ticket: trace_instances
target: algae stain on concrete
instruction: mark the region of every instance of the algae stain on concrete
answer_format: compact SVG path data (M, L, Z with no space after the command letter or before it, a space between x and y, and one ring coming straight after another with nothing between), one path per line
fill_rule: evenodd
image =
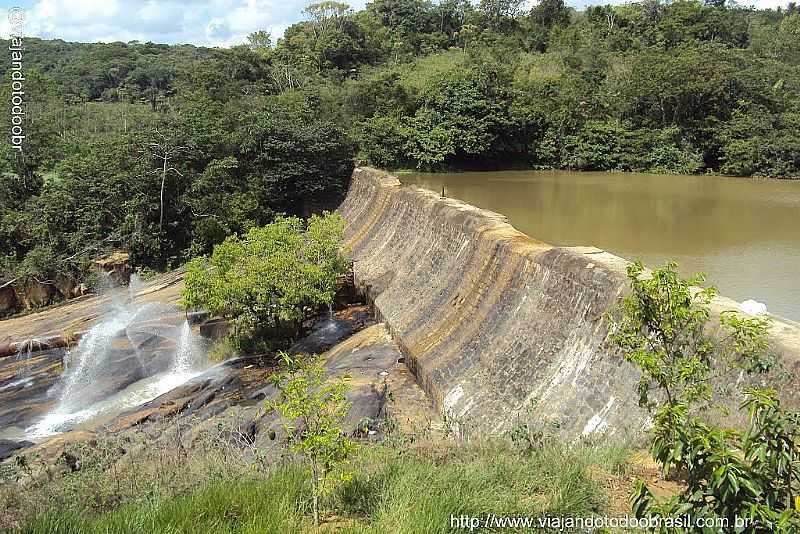
M338 210L348 223L345 239L354 262L355 281L371 302L402 350L419 383L446 416L469 422L481 430L500 433L521 422L551 422L568 436L643 428L648 414L638 407L636 392L639 372L608 347L602 314L626 287L625 260L594 247L558 248L528 237L509 225L503 216L416 187L400 187L396 178L375 169L361 168L355 170L348 195ZM800 365L800 325L776 319L772 334L773 348L792 365ZM785 384L776 376L773 385L786 391L793 405L800 405L800 384ZM713 305L713 313L737 307L737 303L720 297Z

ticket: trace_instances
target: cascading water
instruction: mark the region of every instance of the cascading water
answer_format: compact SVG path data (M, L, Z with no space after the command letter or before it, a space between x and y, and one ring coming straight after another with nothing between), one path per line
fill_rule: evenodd
M197 352L197 348L190 325L188 321L184 321L180 329L178 342L172 372L176 374L188 373L196 363L195 359Z
M90 388L100 380L109 367L114 339L126 332L127 327L137 315L134 311L123 309L116 315L92 328L80 341L76 348L67 352L64 358L65 371L62 380L58 409L63 412L73 410L86 404L85 388Z
M184 320L176 325L174 319L180 313L177 308L158 303L135 303L137 281L133 279L125 299L112 299L112 310L107 319L97 324L82 336L77 346L68 351L64 359L64 371L59 382L49 393L57 399L53 410L27 430L27 436L34 438L54 434L100 415L124 410L144 403L178 386L202 372L204 360L202 348L195 338L188 322Z

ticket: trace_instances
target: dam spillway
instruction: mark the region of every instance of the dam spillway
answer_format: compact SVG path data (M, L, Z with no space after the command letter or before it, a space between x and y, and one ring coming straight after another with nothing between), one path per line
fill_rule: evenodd
M648 414L638 407L636 389L639 372L608 344L603 314L627 287L626 260L594 247L554 247L514 230L504 216L417 187L401 185L395 177L375 169L356 168L347 196L338 210L346 220L345 245L354 263L355 282L368 297L406 357L406 362L447 420L459 431L501 433L519 424L533 422L551 425L565 435L578 436L600 431L635 432L645 426ZM800 405L796 378L800 357L800 325L773 316L769 339L772 348L782 359L786 373L762 377L792 405ZM719 296L712 304L712 318L725 309L738 309L738 303Z

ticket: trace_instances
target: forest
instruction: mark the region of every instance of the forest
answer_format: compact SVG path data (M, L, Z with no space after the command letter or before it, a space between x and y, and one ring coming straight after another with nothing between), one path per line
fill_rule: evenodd
M126 250L137 269L163 270L208 253L225 238L271 222L279 214L305 216L321 207L336 207L357 161L381 167L435 170L508 168L602 170L797 178L800 174L800 10L794 2L779 10L757 10L721 0L652 0L576 11L561 0L542 0L529 10L518 0L439 0L375 0L358 12L337 1L308 5L304 19L278 37L259 30L245 44L225 49L133 42L83 44L25 38L25 152L13 150L7 134L0 142L0 283L33 279L69 289L87 280L89 260L109 250ZM0 100L9 102L11 70L3 64ZM11 121L8 106L1 106L3 124Z

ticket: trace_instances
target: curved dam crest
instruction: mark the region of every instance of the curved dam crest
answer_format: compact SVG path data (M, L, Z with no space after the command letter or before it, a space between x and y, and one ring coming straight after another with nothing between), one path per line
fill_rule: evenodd
M344 242L354 262L355 282L373 303L378 314L406 356L406 362L447 420L457 431L501 433L521 423L545 423L572 437L598 432L635 433L647 424L647 413L638 407L636 386L640 373L607 343L607 331L602 317L607 308L627 289L626 260L594 247L555 247L528 237L508 224L504 216L413 186L404 186L392 175L370 168L356 168L348 194L338 210L347 222ZM761 382L777 389L791 405L800 406L797 376L800 360L800 324L773 317L769 340L773 351L783 359L785 373L762 376ZM727 309L738 309L738 303L720 296L712 304L712 318Z

